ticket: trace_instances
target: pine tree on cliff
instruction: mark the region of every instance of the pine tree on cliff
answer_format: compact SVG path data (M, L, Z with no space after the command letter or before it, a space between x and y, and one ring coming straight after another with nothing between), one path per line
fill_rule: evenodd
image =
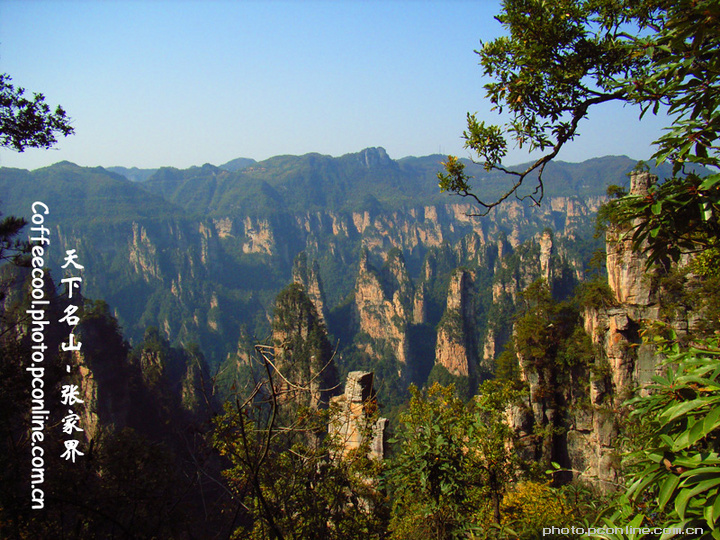
M330 397L338 386L338 376L333 356L333 350L328 338L325 326L322 322L315 307L301 285L293 284L287 287L277 296L273 324L273 340L275 348L275 385L280 403L286 404L290 402L299 407L321 408L327 406Z

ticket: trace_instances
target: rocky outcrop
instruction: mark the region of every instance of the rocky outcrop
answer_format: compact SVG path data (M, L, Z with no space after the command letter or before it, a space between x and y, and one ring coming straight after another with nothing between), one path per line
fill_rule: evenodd
M373 384L374 376L372 372L353 371L348 374L344 393L331 399L331 419L328 427L328 431L338 448L339 455L344 457L367 444L369 456L376 459L383 459L386 454L386 432L388 425L388 419L377 417L377 401Z
M552 290L556 287L557 277L563 275L563 268L571 264L567 258L558 256L552 234L548 231L544 231L531 240L515 247L509 241L502 238L497 241L493 255L489 260L494 262L492 285L492 304L486 331L482 344L482 363L489 366L505 345L512 338L512 317L519 305L520 293L536 280L543 277ZM574 282L565 286L569 289L573 286Z
M633 251L631 236L628 232L630 227L609 227L606 237L608 283L615 294L617 302L621 304L645 307L655 302L649 276L646 269L647 257L641 251ZM635 173L631 176L630 194L642 197L648 194L648 187L657 181L657 177L645 172Z
M81 350L73 352L67 364L69 368L66 382L77 386L81 403L72 409L79 415L84 437L89 441L98 439L101 434L129 427L151 438L164 436L170 425L183 427L191 423L204 421L215 406L208 370L202 355L196 347L189 350L173 348L161 337L156 329L149 329L142 347L131 353L120 332L116 321L107 310L107 305L101 304L91 307L87 305L84 317L75 330L82 345Z
M656 277L648 270L647 258L642 251L633 250L628 227L611 226L606 235L607 264L609 295L598 305L586 306L582 314L583 325L595 352L594 363L566 374L570 379L564 388L554 389L550 401L546 394L553 376L552 371L527 370L520 359L522 378L529 384L530 396L524 407L514 407L508 415L517 431L523 437L525 451L540 443L530 433L544 427L561 427L565 435L551 439L553 448L535 448L535 454L565 462L574 475L604 491L620 489L621 424L619 419L625 402L636 388L650 381L661 362L653 346L643 341L642 334L648 322L660 319L661 310ZM542 275L552 277L552 240L544 235L540 240L540 269ZM649 186L657 179L647 173L641 172L631 175L631 195L646 196ZM687 326L687 321L666 321L680 331ZM493 296L515 292L499 285Z
M309 262L305 252L301 252L296 258L293 266L292 275L293 282L302 286L315 307L319 318L324 326L326 323L326 316L325 299L320 277L319 268L316 261Z
M357 154L357 159L362 165L368 169L379 167L397 166L396 164L388 155L384 148L380 147L375 147L371 148L366 148Z
M320 320L318 313L302 286L293 283L282 291L276 300L272 335L275 375L273 383L275 394L291 416L293 410L302 406L317 408L326 407L337 386L337 373L332 349L328 340L324 324Z
M659 319L658 292L653 288L653 276L648 272L647 258L642 251L633 250L627 227L611 226L606 234L606 242L608 282L613 296L605 306L587 307L583 314L584 328L599 353L591 369L588 406L574 408L569 416L570 428L567 435L567 451L572 466L583 479L591 481L604 490L614 489L619 483L620 429L617 413L635 388L648 382L656 372L659 362L652 345L643 342L641 332L647 321ZM630 194L642 196L648 193L648 187L658 179L645 171L631 174Z
M315 210L292 214L244 215L214 215L206 219L183 217L150 219L99 225L87 232L68 224L59 225L50 242L61 249L78 249L88 270L84 284L88 295L108 299L132 343L139 343L147 325L157 326L174 342L198 342L212 365L219 365L235 350L237 333L243 324L252 332L264 332L272 308L270 301L292 274L292 260L304 250L310 260L319 261L319 271L311 265L305 278L296 275L291 278L305 286L323 321L329 309L341 303L353 290L352 278L336 277L339 270L355 268L363 246L373 261L384 259L393 248L401 251L407 267L415 274L429 250L451 246L456 253L456 265L491 266L510 249L509 243L494 240L513 228L512 219L520 220L518 241L525 239L540 226L533 213L519 207L509 214L501 210L496 220L468 215L473 209L469 203L457 202L383 211L382 205L362 211ZM386 322L396 315L412 324L437 324L438 317L429 322L429 289L418 289L408 304L382 309ZM407 360L402 324L389 324L387 335L393 342L394 355ZM357 156L375 168L385 161L380 151ZM317 293L321 273L327 287L327 300ZM369 335L385 338L370 328L377 323L368 323ZM569 207L566 201L555 205L561 209ZM543 219L555 218L557 213L550 212ZM131 290L142 290L142 294L127 294ZM392 294L385 299L393 304Z
M423 324L427 322L427 302L426 304L427 288L425 282L421 282L419 286L416 288L415 295L413 299L413 308L412 323L418 325Z
M553 250L553 236L551 231L546 230L541 234L539 239L540 253L539 264L540 262L540 276L548 283L552 283L554 276L550 274L552 269L550 263Z
M448 292L446 310L437 329L436 358L436 364L443 365L452 375L475 378L476 374L477 356L477 347L474 336L474 328L473 277L471 273L465 270L456 270L451 277Z
M132 236L128 247L129 255L127 260L137 274L143 276L145 280L149 282L153 278L158 280L162 280L162 274L159 263L156 245L150 240L146 228L137 223L132 223Z
M402 255L398 250L391 251L382 272L378 271L369 263L369 253L365 250L361 255L355 290L355 302L361 332L365 333L372 341L366 344L368 353L374 354L385 346L389 347L396 359L402 364L407 364L409 348L407 331L409 322L413 315L413 288L407 273Z
M244 253L258 253L273 254L276 249L276 245L274 232L268 220L260 219L254 219L250 217L246 217L243 223L244 227L244 238L242 248Z

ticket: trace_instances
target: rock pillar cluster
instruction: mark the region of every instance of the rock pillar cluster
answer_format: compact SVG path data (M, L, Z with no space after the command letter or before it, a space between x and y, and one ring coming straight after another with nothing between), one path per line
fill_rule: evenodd
M331 420L328 429L330 435L337 438L340 448L339 453L343 457L360 448L367 442L370 456L377 459L383 459L385 455L386 433L388 422L387 418L376 418L377 404L373 383L374 374L370 372L355 371L348 374L344 393L331 399Z
M373 354L384 345L389 346L395 358L402 364L407 364L409 353L409 345L407 331L409 322L412 320L414 291L403 260L402 255L399 251L390 254L383 272L376 271L368 262L368 254L365 250L361 256L355 290L355 300L359 322L360 330L365 333L373 340L366 352Z
M618 474L620 449L618 417L617 412L636 387L649 381L656 371L658 360L651 345L643 343L641 331L645 321L659 319L659 305L651 274L647 268L647 256L640 250L634 250L626 227L613 226L607 231L606 240L608 283L614 297L611 306L586 309L583 315L585 329L599 353L590 375L589 406L574 410L570 418L571 425L567 437L568 454L574 469L582 472L582 478L595 481L601 489L612 488L619 479ZM644 196L658 178L646 172L636 172L631 177L630 194Z
M452 374L457 376L474 377L477 360L477 346L472 331L474 326L473 285L473 278L471 272L464 270L458 270L452 275L449 286L446 311L438 327L436 350L436 363L442 365Z

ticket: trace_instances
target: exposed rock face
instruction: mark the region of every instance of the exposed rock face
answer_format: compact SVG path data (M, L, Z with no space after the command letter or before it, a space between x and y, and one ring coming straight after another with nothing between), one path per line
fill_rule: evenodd
M657 362L652 353L652 347L642 343L639 332L644 321L659 319L659 309L657 291L652 288L652 275L648 273L646 266L647 256L640 252L634 252L628 240L619 239L621 232L612 228L607 234L607 258L608 282L618 304L616 309L599 310L596 314L589 314L586 324L589 328L594 341L601 346L612 370L612 382L615 395L622 401L632 386L647 383L655 372L655 366ZM631 193L637 195L647 194L649 185L657 181L657 177L653 176L645 171L631 175Z
M136 273L144 277L145 280L149 282L151 278L158 279L162 279L162 275L158 259L156 245L149 239L147 230L142 226L137 223L132 223L132 238L129 243L129 262Z
M425 283L423 282L417 287L413 301L413 315L412 319L413 324L422 324L427 322L426 289Z
M316 261L309 263L305 252L301 252L296 259L293 267L292 276L293 282L302 286L315 307L319 318L322 324L326 324L326 318L325 299L320 278L318 265Z
M436 351L436 363L442 365L452 374L457 376L474 377L477 360L477 347L472 330L474 326L474 310L472 294L473 278L470 272L463 270L458 270L452 275L449 286L446 311L438 328Z
M540 250L540 268L541 276L546 282L551 283L552 281L550 259L553 248L552 232L544 231L541 235L539 240Z
M499 239L496 245L497 255L489 258L494 261L494 277L492 283L492 303L494 307L482 345L482 362L486 365L490 365L498 353L502 350L502 346L512 338L512 315L516 310L519 300L519 293L524 290L536 279L544 278L551 290L567 294L575 285L575 272L570 270L574 263L564 254L557 251L557 243L549 231L543 231L532 240L514 248L507 240Z
M173 348L154 331L147 331L145 344L136 356L131 354L118 329L116 322L103 307L90 310L78 327L82 349L73 352L68 379L78 387L82 404L73 409L79 415L84 437L92 441L105 431L130 427L150 437L161 436L170 425L181 426L204 419L213 407L209 373L201 354L196 349L186 350Z
M408 324L413 315L413 292L401 252L395 251L390 253L383 274L373 268L368 261L368 254L365 250L361 256L355 291L355 300L361 331L367 334L376 344L370 344L371 349L384 345L389 346L397 360L403 364L407 364L409 347L407 332Z
M243 242L243 253L259 253L274 254L276 247L275 237L273 229L268 221L263 219L254 219L247 216L244 221L244 234L245 238Z
M73 362L77 369L79 376L77 382L83 404L81 412L80 426L83 430L84 437L89 441L95 439L100 433L99 413L101 406L98 399L98 384L91 369L87 368L83 355L79 351L73 352Z
M332 351L324 325L321 321L314 306L302 287L297 284L292 284L279 294L276 300L275 315L273 322L274 363L277 374L274 381L276 393L280 402L288 405L289 414L293 407L302 406L317 408L327 405L337 383L337 374Z
M131 387L137 376L127 360L128 349L121 336L113 326L109 317L95 317L81 323L79 331L82 348L72 354L70 377L78 387L83 403L74 410L81 416L81 426L84 430L84 436L89 440L96 438L102 430L112 426L124 426L132 421L133 404Z
M360 448L365 442L369 442L369 456L378 459L383 459L385 455L386 433L388 422L386 418L375 419L375 413L377 409L377 402L373 386L374 374L370 372L354 371L348 374L344 393L331 399L332 416L328 429L330 436L336 437L343 457Z
M272 307L268 301L288 280L296 254L305 251L309 259L319 261L325 282L328 306L322 305L314 283L319 275L311 266L306 280L300 279L317 308L322 319L326 321L327 311L352 292L351 280L344 280L341 292L328 279L328 260L333 268L355 268L361 246L367 249L372 260L383 259L392 248L401 250L407 266L415 272L429 250L452 246L464 264L491 265L510 250L509 242L496 240L505 231L515 230L521 242L544 225L557 223L557 235L563 235L560 212L567 210L584 217L594 210L594 202L551 199L554 210L532 210L514 204L511 211L499 210L495 220L468 215L474 208L467 202L455 202L384 211L380 207L364 210L318 210L267 215L214 215L206 219L179 217L130 221L99 225L90 232L67 223L58 224L50 242L60 249L78 249L88 270L84 285L89 296L107 298L131 342L139 342L148 324L160 327L173 342L198 342L212 365L217 365L234 352L241 324L256 332L257 321L267 320ZM419 290L408 305L396 308L411 313L409 324L422 324L428 320L428 292ZM396 166L384 152L371 149L357 156L367 168ZM393 330L394 350L405 359L402 332ZM144 294L128 295L133 288L142 288Z
M594 482L602 490L614 489L619 481L619 456L621 452L617 411L637 386L647 383L656 372L659 361L651 344L642 343L641 330L646 320L658 320L660 308L656 291L652 289L652 276L647 273L646 256L641 252L632 251L631 240L623 237L624 230L612 228L607 231L606 240L608 283L616 301L615 306L604 308L587 308L583 314L584 326L599 354L590 379L590 406L572 411L567 439L568 455L574 469L582 472L581 478ZM641 196L648 193L648 187L658 179L646 172L632 174L630 193Z
M615 293L617 301L622 304L645 306L649 305L655 301L652 295L649 278L646 274L646 265L647 257L640 252L636 252L631 249L631 239L626 230L611 228L607 234L607 259L608 281L611 288ZM649 186L657 181L657 177L646 172L634 173L631 177L630 194L641 196L647 195Z
M358 160L368 169L381 166L391 166L396 163L389 157L384 148L380 147L375 148L367 148L358 153Z

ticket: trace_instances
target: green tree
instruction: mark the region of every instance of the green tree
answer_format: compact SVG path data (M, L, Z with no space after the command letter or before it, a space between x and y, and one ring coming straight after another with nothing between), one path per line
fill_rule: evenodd
M34 92L33 99L25 98L25 89L19 87L15 88L11 83L11 78L6 74L0 74L0 146L22 152L27 148L50 148L57 143L57 134L67 136L75 132L62 106L57 106L53 113L49 106L45 101L44 94Z
M386 480L393 503L390 527L392 538L428 538L445 539L462 537L470 530L484 524L500 522L500 504L504 491L514 475L517 463L507 444L512 438L504 417L505 406L517 399L518 393L506 385L493 381L486 381L481 387L475 400L466 405L456 394L453 386L443 387L436 383L425 391L411 387L412 396L408 408L400 417L400 425L396 440L399 450L387 469Z
M333 349L328 339L326 328L312 302L301 285L291 284L278 294L275 304L274 318L272 323L275 358L273 366L276 371L275 382L279 400L286 403L283 412L292 414L291 403L297 406L326 407L330 397L338 388L338 378Z
M391 528L393 538L434 538L440 540L454 537L463 526L468 514L464 509L471 487L478 482L470 465L466 447L465 437L470 425L470 420L462 400L456 396L453 386L445 387L435 384L423 393L412 385L410 389L412 395L407 411L401 414L397 440L399 451L388 471L387 479L393 501Z
M498 19L510 34L484 44L477 52L485 74L494 80L485 85L487 96L499 112L507 111L511 118L505 126L486 125L470 113L464 137L467 147L477 154L487 169L499 169L514 177L507 191L497 201L483 201L473 191L461 161L449 155L444 172L438 174L442 190L474 198L485 213L512 195L539 203L543 194L542 174L546 164L556 157L561 148L578 135L578 127L594 105L615 100L640 106L640 115L667 110L670 124L665 134L657 140L655 158L658 164L668 159L673 165L673 178L652 189L649 197L628 196L624 201L623 221L632 223L635 246L651 250L651 262L669 256L677 260L682 253L717 248L720 212L720 148L717 143L720 126L720 56L720 7L715 0L579 0L506 0ZM523 171L509 170L502 165L510 138L517 146L547 152ZM684 170L687 164L710 166L714 173L703 179L690 169ZM534 188L520 190L526 178L534 174L538 178Z
M17 284L6 266L0 284L0 379L4 382L0 387L0 467L3 471L0 493L0 534L7 537L24 538L34 537L33 527L37 527L40 520L34 519L26 493L30 459L28 413L31 402L25 371L30 355L29 343L17 329L24 323L24 309L7 305L6 293ZM41 94L36 94L32 101L26 99L22 88L15 89L10 83L10 77L0 73L0 147L21 151L28 147L50 148L55 142L54 133L59 131L66 135L73 131L63 110L59 107L52 115ZM25 266L29 243L18 239L21 230L28 223L22 218L8 216L0 220L0 265L7 261L16 266ZM49 395L59 381L59 371L53 354L45 363L47 371L44 381L45 392ZM52 350L59 345L49 334L47 340L48 349ZM47 290L52 299L51 310L56 306L54 285Z
M630 470L627 490L612 509L612 515L604 520L603 526L617 526L628 524L634 526L704 530L692 538L715 539L720 538L720 370L718 362L720 351L718 337L698 341L687 349L682 351L677 342L661 343L661 351L667 354L666 374L655 376L648 387L649 395L634 398L627 403L634 408L632 415L638 422L641 436L635 441L633 451L625 458ZM599 537L611 539L628 538L621 534L599 535ZM659 538L660 535L634 535L632 538Z
M0 147L12 149L22 153L27 147L40 148L51 148L57 141L56 134L60 133L65 136L75 133L62 106L57 106L55 113L51 112L42 94L36 93L31 101L24 97L25 92L24 88L15 88L11 83L11 78L6 74L0 74ZM28 243L17 239L18 234L27 223L23 218L8 216L0 221L0 262L8 260L16 264L22 263L24 254L28 248Z
M378 476L381 464L369 457L370 435L366 433L360 448L347 454L341 451L341 442L332 437L325 437L319 441L306 435L327 429L329 411L300 406L296 408L296 414L285 422L277 412L288 403L281 403L273 381L277 373L271 366L269 348L257 347L258 359L263 363L265 374L245 400L226 403L224 414L216 418L212 438L215 446L229 462L223 473L234 498L236 519L233 525L233 538L274 539L312 539L379 538L384 527L382 498L373 479ZM293 396L300 401L308 401L297 394Z

